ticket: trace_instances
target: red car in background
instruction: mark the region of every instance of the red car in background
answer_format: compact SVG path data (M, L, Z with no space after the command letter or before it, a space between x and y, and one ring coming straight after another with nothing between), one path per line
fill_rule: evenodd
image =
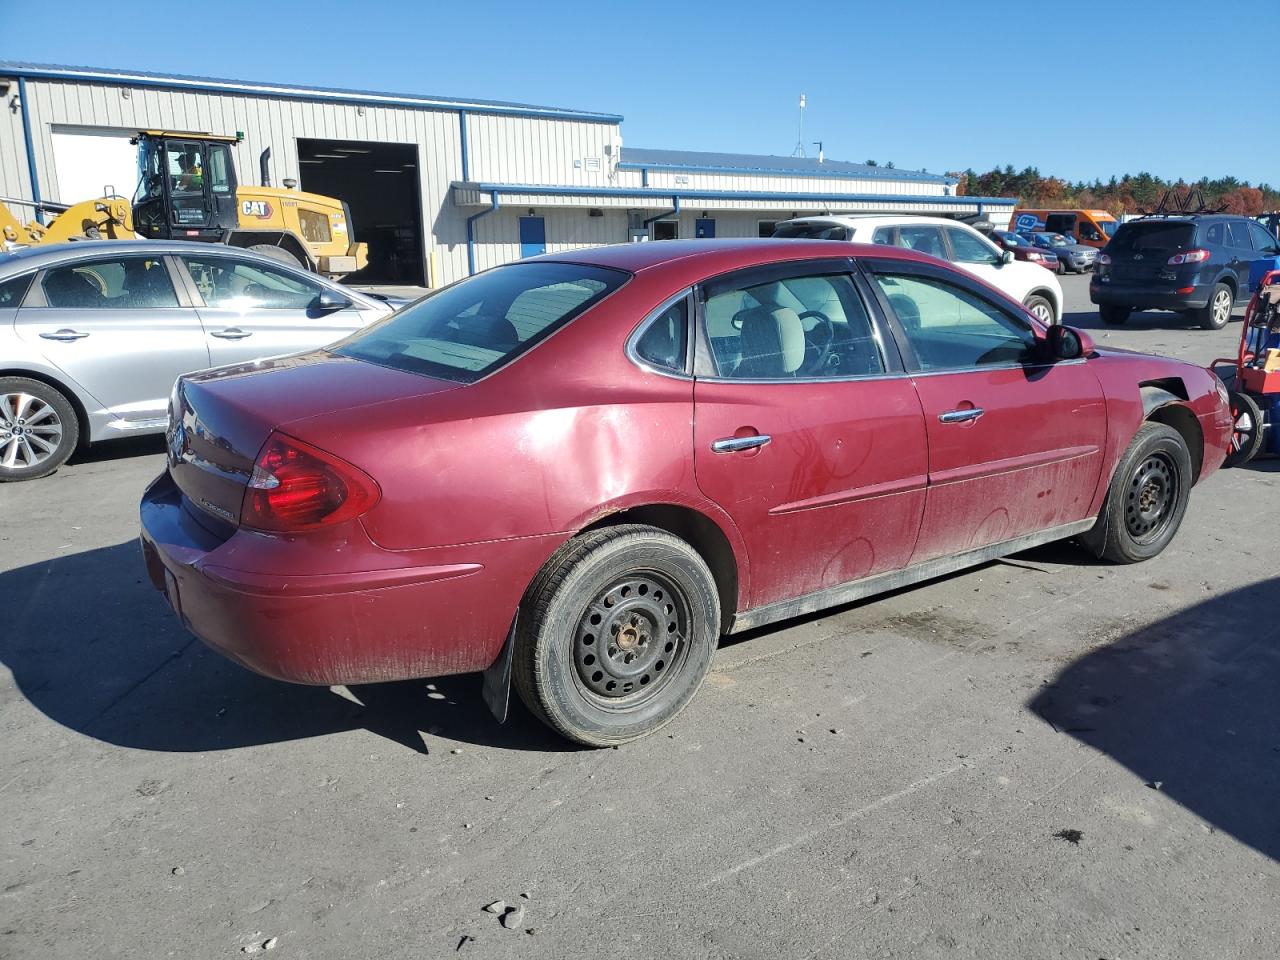
M1010 231L994 230L989 235L991 240L1004 250L1012 252L1016 259L1034 262L1056 273L1064 272L1060 259L1054 252L1037 246L1028 239Z
M802 241L717 240L622 245L548 256L499 267L439 291L324 351L183 376L172 395L168 467L141 499L142 540L149 575L188 627L214 648L261 674L307 684L343 684L486 671L486 696L501 719L510 676L529 710L565 736L589 745L617 744L656 730L684 708L706 675L718 637L883 592L1056 539L1074 537L1096 555L1118 562L1140 561L1163 551L1181 524L1191 486L1220 467L1232 427L1223 385L1206 369L1168 359L1097 349L1083 332L1041 325L1016 302L944 262L901 248Z

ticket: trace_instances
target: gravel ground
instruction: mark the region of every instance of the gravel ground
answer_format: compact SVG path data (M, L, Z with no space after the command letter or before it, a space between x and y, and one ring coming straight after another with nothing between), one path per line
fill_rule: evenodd
M0 594L8 611L0 637L0 957L234 957L269 949L280 958L564 957L853 958L1274 958L1280 950L1280 547L1274 533L1280 461L1220 473L1195 491L1180 537L1158 560L1128 568L1098 565L1064 544L726 643L693 707L655 738L605 752L570 749L520 712L502 728L487 718L475 676L332 691L273 683L236 667L185 634L144 577L136 542L136 499L162 464L161 443L149 440L100 448L45 481L0 487ZM1066 277L1070 321L1097 331L1100 342L1204 361L1232 350L1239 328L1203 333L1166 314L1139 314L1123 330L1100 330L1082 278Z

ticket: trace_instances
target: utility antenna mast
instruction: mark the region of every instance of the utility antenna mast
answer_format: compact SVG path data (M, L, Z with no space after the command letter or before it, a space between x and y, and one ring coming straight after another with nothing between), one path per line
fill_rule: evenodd
M802 93L799 98L799 110L798 139L792 154L793 157L806 157L806 153L803 138L803 126L804 112L806 104L806 96Z

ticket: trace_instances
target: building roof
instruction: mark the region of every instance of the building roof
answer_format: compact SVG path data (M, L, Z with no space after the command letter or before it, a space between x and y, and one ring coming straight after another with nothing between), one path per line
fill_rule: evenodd
M827 159L820 162L817 158L638 148L623 147L620 166L633 169L644 168L719 173L777 174L791 176L821 176L912 181L953 184L957 182L955 178L924 172Z
M615 124L624 119L618 115L513 102L392 93L301 85L232 80L227 79L129 70L7 61L0 61L0 76L154 87L247 95L287 97L300 99L387 106L446 109L505 115L534 116Z

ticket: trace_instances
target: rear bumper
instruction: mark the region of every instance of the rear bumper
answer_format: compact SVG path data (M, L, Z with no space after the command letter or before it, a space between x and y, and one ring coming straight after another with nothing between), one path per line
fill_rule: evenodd
M1165 286L1127 284L1113 281L1103 284L1096 274L1090 281L1090 299L1094 304L1128 306L1138 310L1149 309L1180 311L1203 308L1208 303L1212 287L1196 284L1191 294L1177 294L1172 284Z
M286 681L324 685L375 682L483 671L497 658L524 589L538 567L565 538L554 535L404 552L385 551L370 542L356 522L339 549L317 548L302 537L288 538L242 530L221 542L194 520L166 472L147 489L140 504L142 549L151 583L165 596L186 627L212 648L259 674Z

